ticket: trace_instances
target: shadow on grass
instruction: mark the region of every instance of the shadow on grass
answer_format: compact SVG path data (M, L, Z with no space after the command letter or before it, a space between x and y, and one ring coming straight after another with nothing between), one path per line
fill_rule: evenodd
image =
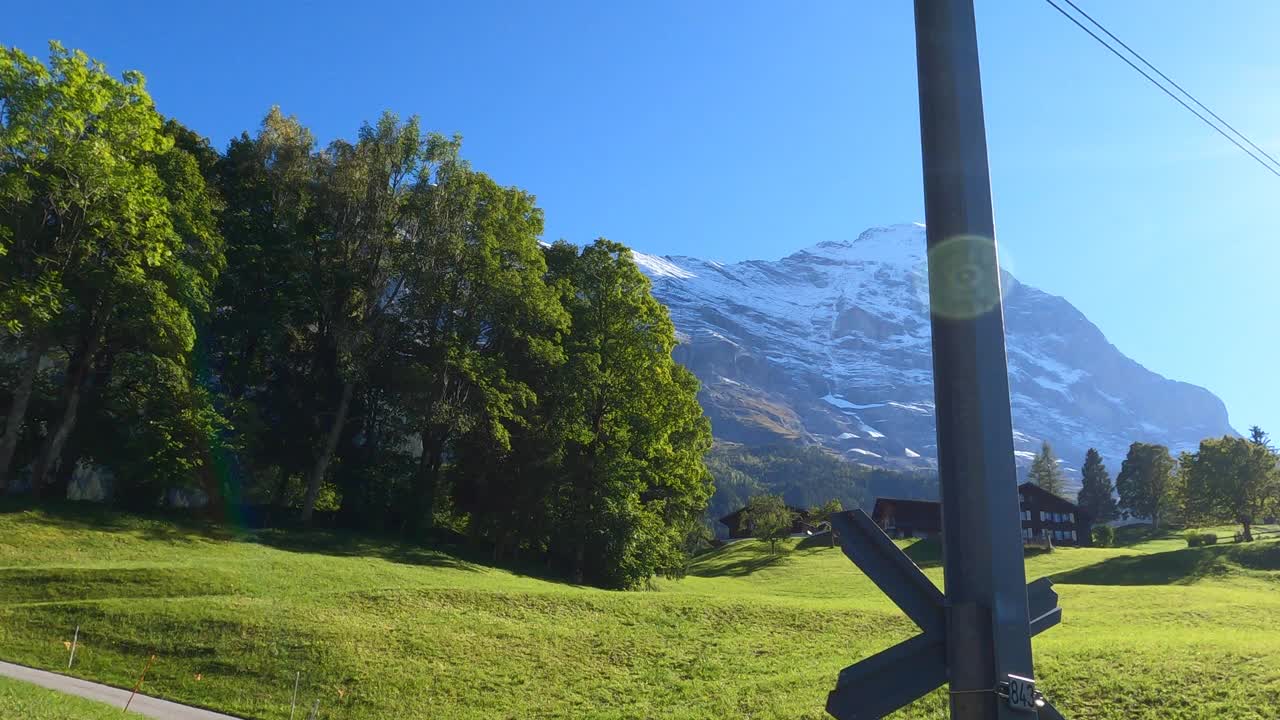
M493 563L488 549L472 544L465 536L439 530L422 545L381 534L341 529L306 529L294 527L251 529L213 522L185 510L154 510L147 512L124 512L94 502L54 501L34 502L26 497L0 497L0 515L37 513L36 522L69 531L94 531L126 534L144 540L180 544L213 541L254 543L287 552L357 558L376 558L401 564L479 572L490 567L501 568L516 575L557 583L568 583L564 577L536 562Z
M904 549L905 554L920 568L939 567L942 563L942 548L940 540L936 538L920 539Z
M234 593L236 587L230 578L215 569L187 568L181 572L152 568L0 568L0 605L28 603L96 600L128 598L156 598L210 596Z
M770 552L764 544L747 549L732 548L735 557L728 561L714 564L704 563L690 570L689 575L701 577L743 577L769 567L780 566L788 561L788 552L784 549L777 553Z
M1114 547L1128 547L1152 540L1175 537L1178 533L1167 528L1158 530L1149 524L1134 524L1116 528Z
M1053 583L1130 586L1147 585L1190 584L1209 577L1219 577L1233 573L1234 567L1265 571L1280 571L1280 542L1256 542L1247 544L1190 548L1145 555L1114 557L1096 564L1050 576Z
M377 558L401 564L472 571L478 571L483 561L479 552L461 543L445 540L435 547L420 546L391 539L344 530L296 530L268 529L258 531L249 538L255 543L283 551L308 554L319 554L337 557L358 557Z
M243 533L229 526L217 524L187 511L178 510L139 512L124 512L95 502L66 500L56 501L45 500L39 502L21 496L17 497L0 497L0 515L18 514L30 512L40 513L40 523L68 530L126 532L143 539L170 542L193 542L199 540L234 540L242 538Z

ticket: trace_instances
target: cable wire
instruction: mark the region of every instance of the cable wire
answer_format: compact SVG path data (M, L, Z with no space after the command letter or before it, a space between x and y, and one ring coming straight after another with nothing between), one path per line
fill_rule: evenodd
M1255 150L1263 155L1273 163L1280 167L1280 161L1251 141L1248 137L1210 109L1184 88L1157 68L1140 53L1133 49L1071 0L1062 0L1113 40L1202 109L1243 140Z
M1154 78L1122 53L1060 6L1053 0L1045 0L1048 4L1106 48L1167 95L1173 99L1211 128L1228 140L1238 148L1247 154L1272 174L1280 178L1280 173L1277 169L1247 148L1217 125L1210 120ZM1254 144L1242 135L1240 136L1251 145ZM1068 0L1063 0L1073 7L1077 7ZM1153 67L1151 68L1163 77L1166 77ZM1216 117L1218 116L1205 108L1207 112ZM1101 29L1109 35L1112 35L1103 28ZM1121 41L1120 45L1125 45ZM1137 57L1137 52L1133 54ZM1264 151L1262 155L1267 155ZM1222 124L1226 125L1225 120ZM1188 92L1188 97L1191 97Z

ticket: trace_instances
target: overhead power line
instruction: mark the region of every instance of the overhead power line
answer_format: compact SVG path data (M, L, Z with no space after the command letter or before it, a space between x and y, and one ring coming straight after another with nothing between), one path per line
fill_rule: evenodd
M1048 4L1158 88L1210 127L1252 158L1272 174L1280 178L1280 162L1260 148L1241 132L1237 130L1113 34L1104 26L1081 9L1071 0L1062 0L1088 20L1149 68L1236 135L1256 151L1251 150L1221 127L1197 110L1142 68L1053 0L1045 0ZM1272 162L1264 160L1258 153Z
M1062 0L1100 29L1113 40L1202 109L1243 140L1255 150L1263 155L1273 163L1280 167L1280 161L1255 144L1245 135L1208 107L1175 81L1162 72L1142 55L1116 36L1098 21L1070 0Z

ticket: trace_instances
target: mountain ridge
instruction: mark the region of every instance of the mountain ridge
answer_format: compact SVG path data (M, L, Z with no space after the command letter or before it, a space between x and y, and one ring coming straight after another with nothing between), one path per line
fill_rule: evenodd
M680 341L675 356L704 382L700 397L718 438L755 445L781 441L821 445L854 461L885 467L936 467L928 294L923 224L912 223L869 228L851 241L824 241L777 259L722 263L689 256L656 256L634 251L636 262L652 282L654 295L669 307ZM1008 361L1017 458L1024 468L1044 440L1051 441L1071 476L1088 447L1097 447L1115 474L1130 441L1166 443L1174 451L1193 448L1203 437L1233 433L1223 401L1202 387L1158 375L1122 353L1088 318L1065 299L1021 282L1002 271Z

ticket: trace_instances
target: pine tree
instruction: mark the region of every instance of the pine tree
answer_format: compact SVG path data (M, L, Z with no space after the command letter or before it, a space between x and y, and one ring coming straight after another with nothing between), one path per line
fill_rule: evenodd
M1266 448L1270 448L1269 435L1260 426L1255 425L1250 428L1250 441L1254 444Z
M1049 443L1045 441L1042 445L1042 449L1033 462L1028 475L1028 480L1050 493L1061 497L1064 490L1064 480L1056 458Z
M1082 487L1077 497L1078 504L1094 522L1103 522L1114 519L1117 513L1116 502L1113 496L1113 484L1100 456L1096 449L1090 448L1087 453L1082 472Z

